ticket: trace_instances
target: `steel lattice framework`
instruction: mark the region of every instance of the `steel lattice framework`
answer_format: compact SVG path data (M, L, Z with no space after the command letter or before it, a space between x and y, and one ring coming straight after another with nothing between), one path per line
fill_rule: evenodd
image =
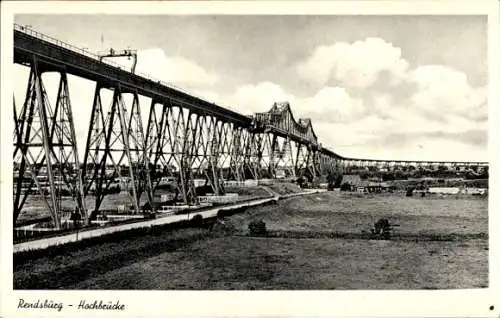
M352 166L391 165L408 164L408 162L346 158L322 147L309 119L295 119L288 103L275 103L268 112L260 113L247 117L172 88L165 84L127 71L103 61L100 57L16 25L14 32L14 62L29 67L30 75L21 111L17 111L14 100L14 119L15 123L14 142L15 181L14 192L14 224L30 194L40 196L50 212L54 227L61 228L61 222L65 209L62 205L61 194L63 190L70 193L74 205L68 209L88 221L96 217L106 196L117 181L128 191L132 213L138 214L148 205L154 211L153 199L163 179L172 180L177 200L189 205L198 204L195 179L203 179L215 194L225 194L224 181L267 178L303 177L314 183L321 176L335 171L340 173ZM79 162L78 152L67 79L68 73L95 82L95 88L83 162ZM60 76L56 104L50 105L42 78L45 72L57 72ZM113 93L111 105L103 105L101 93L106 90ZM487 163L444 163L435 162L421 164L483 165ZM140 105L140 95L152 100L149 105ZM147 112L148 123L143 124L141 114ZM130 97L131 103L125 101Z
M40 195L52 218L55 227L61 228L60 217L62 211L61 202L59 193L64 189L70 192L76 205L75 210L85 218L87 211L85 205L83 187L80 170L77 144L68 88L67 74L61 71L56 104L52 107L49 102L42 78L43 71L40 67L36 56L32 57L26 96L19 116L14 112L15 127L14 142L14 162L18 164L17 178L14 189L15 193L14 202L14 223L17 218L30 194L34 192Z

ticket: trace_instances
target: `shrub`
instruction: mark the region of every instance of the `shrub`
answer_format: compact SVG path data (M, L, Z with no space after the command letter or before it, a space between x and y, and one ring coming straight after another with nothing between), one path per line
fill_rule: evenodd
M203 223L203 219L202 215L198 214L196 214L192 219L191 221L192 225L197 226L201 226Z
M229 221L231 220L226 220L222 218L219 218L212 224L211 228L210 228L213 234L224 235L230 235L232 234L236 231L236 227Z
M381 238L386 239L390 239L392 227L391 226L388 219L382 218L381 218L374 224L374 228L372 229L371 230L372 235L379 235Z
M351 191L351 186L350 184L346 182L347 183L343 183L340 187L340 190L343 191Z
M254 221L250 222L249 227L248 225L249 232L251 236L262 236L267 234L267 232L266 223L262 220L257 220L259 221Z
M412 187L408 187L406 192L406 196L409 197L411 197L413 194L414 188Z
M339 171L332 171L327 175L328 189L328 190L332 190L335 188L339 188L342 182L343 176Z

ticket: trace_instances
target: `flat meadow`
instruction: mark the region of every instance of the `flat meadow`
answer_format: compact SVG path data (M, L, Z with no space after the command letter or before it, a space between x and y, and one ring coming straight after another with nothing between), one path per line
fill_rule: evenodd
M395 193L373 194L344 193L335 191L308 195L282 200L276 205L261 206L224 218L226 230L220 231L209 225L199 228L187 228L113 242L107 242L67 252L57 256L40 257L14 267L14 288L115 289L155 289L159 290L178 289L341 289L433 289L480 288L488 286L488 199L470 196L410 197ZM370 239L359 235L369 232L379 218L386 218L395 226L391 240ZM257 237L248 235L248 225L254 220L263 220L266 224L268 235ZM59 277L59 282L55 282L47 277Z

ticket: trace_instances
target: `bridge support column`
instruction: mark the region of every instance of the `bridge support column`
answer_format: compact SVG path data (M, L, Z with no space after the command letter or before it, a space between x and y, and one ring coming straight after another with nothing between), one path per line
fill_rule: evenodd
M130 117L128 116L121 89L118 84L114 89L111 108L105 119L101 99L101 91L103 87L98 83L96 87L84 160L84 172L89 172L91 177L86 180L86 192L93 191L95 196L95 206L90 219L94 219L97 215L104 198L111 190L111 186L116 178L120 178L120 189L124 185L130 197L135 214L140 214L140 199L143 192L147 191L147 198L152 208L152 187L149 170L149 164L146 157L146 143L143 131L138 98L138 94L134 93ZM130 178L125 183L124 176Z
M271 157L272 153L271 148L271 139L269 133L253 133L249 141L248 146L250 152L249 161L249 167L255 179L259 179L264 177L270 177L271 169ZM262 172L266 171L266 173Z
M87 211L85 206L76 137L68 88L67 74L61 71L57 99L54 110L51 106L42 81L42 74L35 56L32 61L25 100L19 115L15 111L14 160L14 167L18 174L14 181L14 226L34 185L36 186L35 193L41 196L50 214L53 225L56 229L61 229L62 208L61 204L63 191L72 196L76 211L85 222L87 218Z
M152 99L150 108L146 134L146 149L148 156L149 165L151 168L150 172L152 183L152 190L153 194L160 185L163 177L174 177L173 173L176 168L173 166L172 151L170 147L170 132L168 124L168 114L172 109L165 104L161 104L154 99Z
M221 182L224 183L224 180L228 179L230 175L230 168L232 149L233 142L235 129L233 124L229 122L222 122L220 133L220 137L219 160L218 165L220 170L220 174Z
M193 175L193 167L195 156L196 142L200 132L200 127L199 116L190 110L185 110L180 106L176 122L177 120L177 133L173 135L183 142L176 145L181 146L175 150L176 157L179 158L180 165L178 183L180 194L185 204L191 205L195 205L199 203L196 193ZM185 112L187 112L187 116L185 116Z
M274 135L268 132L264 132L261 139L260 148L259 166L261 170L265 171L263 174L261 171L261 177L268 178L275 178L274 161L275 161L273 149L273 141Z
M275 178L275 154L273 150L273 144L274 134L269 132L265 132L264 135L262 153L261 163L263 170L264 168L265 173L264 177L272 179Z
M307 178L311 183L316 179L317 175L316 167L317 163L316 157L316 153L310 146L298 143L297 144L297 152L296 156L295 165L296 175L299 177L303 177Z
M311 156L311 167L313 176L313 180L314 182L317 178L317 177L321 175L320 170L319 155L319 151L316 150L316 149L312 149L310 150Z
M233 127L233 133L231 142L230 155L230 178L239 181L245 181L245 157L246 143L248 136L248 131L242 127Z
M260 134L255 133L253 132L249 132L246 140L245 147L245 176L250 175L253 179L258 180L260 177L260 165L261 149L261 145Z
M295 177L295 173L291 141L289 137L285 138L273 134L271 151L272 150L271 160L270 162L272 166L273 176L276 179L278 169L282 169L285 174L285 177Z
M193 205L198 203L196 195L193 177L193 165L196 158L195 153L195 149L201 146L199 134L201 134L200 127L200 119L196 114L186 110L181 105L175 105L170 101L161 101L153 99L151 103L146 140L149 156L149 160L153 169L154 190L157 189L165 177L174 179L170 181L175 191L175 199L181 201L187 205Z
M224 191L222 171L219 160L220 158L220 154L222 150L225 137L222 136L223 130L223 123L214 117L210 117L208 123L208 129L207 134L208 140L207 149L204 155L207 159L208 166L205 170L205 174L207 181L211 186L213 190L215 195L223 195Z

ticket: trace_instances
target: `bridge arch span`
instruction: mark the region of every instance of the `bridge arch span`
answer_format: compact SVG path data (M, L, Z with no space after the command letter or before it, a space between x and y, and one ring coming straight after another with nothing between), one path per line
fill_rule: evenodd
M260 127L266 126L269 129L281 134L285 134L291 139L307 143L311 146L316 147L318 146L318 138L315 132L310 118L300 118L296 120L291 109L289 102L275 102L269 111L255 114L254 118Z

